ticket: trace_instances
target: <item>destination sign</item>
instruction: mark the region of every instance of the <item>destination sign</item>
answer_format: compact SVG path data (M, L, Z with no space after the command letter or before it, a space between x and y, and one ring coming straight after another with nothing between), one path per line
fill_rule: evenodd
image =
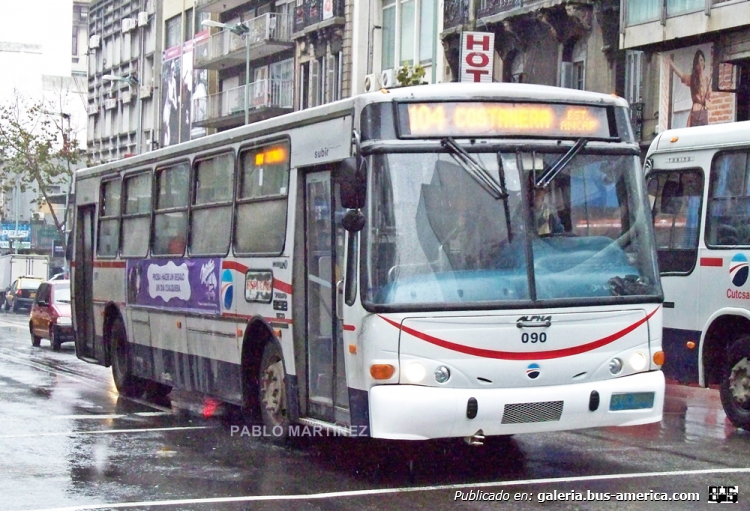
M519 136L565 138L585 137L590 138L612 138L609 125L607 108L597 106L507 102L436 102L399 104L399 114L400 134L402 138L433 137L478 137Z

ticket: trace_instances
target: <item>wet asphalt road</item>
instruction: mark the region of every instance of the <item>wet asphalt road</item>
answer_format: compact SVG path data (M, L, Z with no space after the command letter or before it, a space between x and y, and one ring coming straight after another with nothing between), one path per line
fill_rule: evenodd
M0 510L124 509L207 510L325 510L562 509L566 510L715 509L708 501L708 485L738 485L739 503L730 509L750 510L750 433L732 428L724 417L716 391L669 385L664 422L646 427L594 429L569 433L516 436L507 442L476 448L457 442L398 443L352 439L315 437L280 447L267 438L253 437L236 410L194 396L175 393L170 401L157 403L118 397L109 370L76 360L73 344L64 344L60 353L53 352L45 339L40 349L31 347L24 315L0 314ZM642 493L645 499L678 493L700 493L698 502L616 501L618 492ZM473 491L509 499L505 502L454 500L459 491L468 499ZM611 500L583 501L571 499L608 495ZM413 460L413 478L407 461Z

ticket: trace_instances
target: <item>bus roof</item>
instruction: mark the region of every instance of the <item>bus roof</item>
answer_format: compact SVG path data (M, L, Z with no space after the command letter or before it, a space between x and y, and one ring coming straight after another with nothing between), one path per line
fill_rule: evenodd
M739 145L747 145L750 141L750 121L742 121L702 126L667 130L659 135L651 144L647 153L647 157L656 152L665 152L706 149Z
M455 100L490 99L498 101L511 100L521 100L599 104L625 107L629 104L622 98L612 95L551 86L513 83L443 83L426 86L393 88L383 91L365 94L358 96L367 102L380 101L389 101L405 99L413 99L415 92L419 92L419 99L426 100Z
M256 136L261 136L297 126L309 124L322 120L352 114L369 103L415 99L417 93L420 100L431 101L466 101L477 100L550 102L555 103L582 103L628 107L628 102L618 96L543 85L504 83L443 83L425 86L399 87L356 96L304 110L294 112L156 150L76 171L76 177L81 178L103 173L126 166L146 165L191 151L204 150Z

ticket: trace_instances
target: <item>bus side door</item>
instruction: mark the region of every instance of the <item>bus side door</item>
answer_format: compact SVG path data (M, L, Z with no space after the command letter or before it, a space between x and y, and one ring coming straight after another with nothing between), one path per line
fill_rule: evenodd
M104 362L96 359L93 298L94 232L96 205L85 205L77 208L75 231L75 263L73 273L73 318L75 322L75 336L76 353L78 357L89 362L98 363Z
M349 424L349 401L343 348L342 321L337 318L337 300L342 299L337 291L343 275L345 232L340 222L343 214L329 170L308 173L305 178L305 202L306 272L307 319L308 413L311 417L341 424Z
M664 322L663 347L667 355L663 370L667 377L686 383L698 381L698 363L697 350L687 349L687 342L691 340L697 344L700 338L698 293L694 290L699 288L701 271L698 265L698 248L700 229L700 219L703 188L703 176L700 168L669 171L655 171L648 177L648 183L661 279L664 292Z

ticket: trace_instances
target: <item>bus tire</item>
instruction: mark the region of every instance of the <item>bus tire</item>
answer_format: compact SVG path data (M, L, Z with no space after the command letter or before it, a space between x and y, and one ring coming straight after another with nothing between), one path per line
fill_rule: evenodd
M121 318L117 317L114 321L111 328L112 362L112 372L115 385L119 393L125 396L132 397L140 396L145 391L145 382L132 374L131 360L130 356L130 344L128 343L126 331Z
M261 361L259 376L259 401L262 420L267 432L274 440L279 441L286 439L289 429L288 401L282 352L278 342L270 341L265 345Z
M746 335L740 337L731 344L727 352L726 364L721 382L720 393L722 405L727 416L734 425L739 428L750 430L750 336Z

